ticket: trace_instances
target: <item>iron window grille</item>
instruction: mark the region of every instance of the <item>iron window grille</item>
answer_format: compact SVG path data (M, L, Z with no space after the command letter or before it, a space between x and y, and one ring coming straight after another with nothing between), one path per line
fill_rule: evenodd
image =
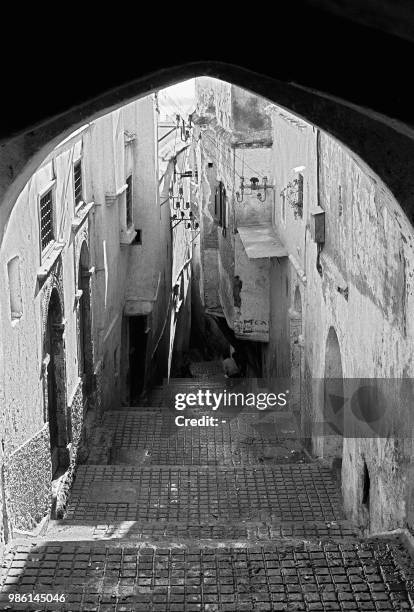
M126 223L128 229L132 224L133 222L132 215L132 175L130 175L126 180L126 186L127 184L126 193Z
M42 252L55 240L54 231L54 222L53 199L53 189L49 189L40 199L40 218L41 242Z
M73 169L74 187L74 192L75 208L77 208L83 204L83 186L82 167L82 163L80 159L79 161L75 162Z

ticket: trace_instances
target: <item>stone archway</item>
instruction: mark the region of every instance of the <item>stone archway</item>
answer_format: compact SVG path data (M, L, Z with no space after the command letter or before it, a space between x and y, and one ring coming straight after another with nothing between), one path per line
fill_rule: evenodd
M320 90L301 86L273 75L260 74L253 69L219 61L194 61L141 75L136 79L84 102L30 128L2 143L2 153L0 162L0 234L2 234L17 198L30 177L56 145L73 132L87 123L132 101L184 80L199 76L208 76L227 81L265 98L311 123L336 139L347 148L366 171L375 174L397 200L409 219L414 219L414 177L410 163L414 155L414 131L409 124L396 122L395 118L377 113L343 98L330 96Z
M323 387L323 423L324 427L323 434L323 454L324 458L332 462L332 464L338 471L339 476L342 462L343 448L344 422L344 395L343 372L341 354L338 338L335 329L331 326L328 332L325 351L325 363Z
M49 425L50 445L52 468L52 480L58 477L66 470L69 465L67 416L65 351L63 335L64 329L63 311L58 291L55 287L51 292L48 306L44 339L45 386L44 391L45 411L44 416Z
M81 248L78 267L77 286L77 309L78 331L78 366L79 376L82 380L84 405L92 390L93 368L92 334L91 323L91 282L89 249L85 240Z

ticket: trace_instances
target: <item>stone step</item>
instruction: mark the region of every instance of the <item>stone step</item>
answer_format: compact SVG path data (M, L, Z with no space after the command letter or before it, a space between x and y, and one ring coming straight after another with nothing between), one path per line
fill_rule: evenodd
M116 540L98 542L78 541L40 541L35 545L22 543L8 551L2 570L1 610L43 610L57 609L73 612L115 610L119 612L204 612L311 611L404 611L413 609L412 588L413 562L405 556L399 541L352 541L336 542L271 542L248 546L233 544L221 547L176 544L171 546L140 544ZM34 594L64 594L64 603L57 604L22 603L21 595ZM9 594L19 594L21 603L9 604Z
M339 490L330 470L316 463L301 464L232 467L214 466L164 466L156 465L146 466L82 465L78 468L64 518L69 521L80 523L87 521L107 523L122 521L181 521L182 525L227 520L230 516L236 523L242 520L274 522L294 521L298 523L344 521Z
M222 521L211 521L203 523L184 524L180 521L163 523L158 521L114 521L110 523L100 523L92 521L86 521L78 523L65 519L49 522L46 534L48 539L57 540L125 540L137 542L143 541L171 545L178 540L183 545L191 545L191 543L203 541L207 546L219 548L226 543L231 542L248 547L258 542L271 541L275 542L284 541L336 541L346 539L362 539L359 530L348 521L308 522L310 523L252 521L244 520L238 522Z
M116 465L130 464L136 466L149 464L178 465L258 465L272 463L301 463L310 461L309 456L298 438L296 421L291 413L285 412L266 415L258 411L252 414L242 413L235 416L231 413L227 416L220 411L220 426L193 427L177 426L175 419L179 416L199 418L193 411L180 412L168 409L148 409L132 411L113 411L104 413L102 427L110 438L111 446L108 463ZM96 460L87 462L99 464L99 454Z

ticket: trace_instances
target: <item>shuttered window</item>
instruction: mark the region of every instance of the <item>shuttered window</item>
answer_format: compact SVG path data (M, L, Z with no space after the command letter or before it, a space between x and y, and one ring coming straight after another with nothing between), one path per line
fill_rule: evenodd
M54 234L54 226L53 195L53 190L51 189L40 198L40 219L41 241L42 253L46 248L55 239Z
M75 163L73 168L74 188L74 193L75 207L79 206L79 205L83 200L83 195L82 172L82 166L81 159Z

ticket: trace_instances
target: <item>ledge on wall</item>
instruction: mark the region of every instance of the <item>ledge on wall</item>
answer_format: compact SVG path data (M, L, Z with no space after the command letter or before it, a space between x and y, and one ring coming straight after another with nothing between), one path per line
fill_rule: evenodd
M120 234L120 242L121 246L123 246L130 245L134 239L136 237L137 233L133 226L127 229L126 228L122 228Z
M49 252L47 256L43 261L41 266L37 269L37 278L39 282L44 282L51 270L56 261L62 252L65 245L66 244L62 243L56 242L53 247Z
M83 223L94 206L94 201L88 203L84 203L81 207L79 207L73 220L71 225L72 233L76 234L79 229Z
M127 188L127 184L126 183L120 187L115 193L107 193L105 196L105 202L107 206L110 206L114 204L121 195L125 192Z

